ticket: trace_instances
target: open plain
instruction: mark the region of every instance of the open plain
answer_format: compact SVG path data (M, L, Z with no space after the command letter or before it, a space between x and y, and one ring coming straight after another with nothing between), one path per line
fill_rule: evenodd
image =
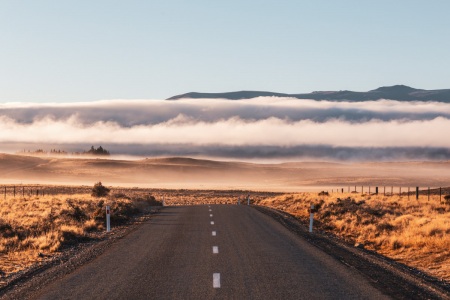
M442 187L450 185L450 161L428 162L385 162L363 163L314 162L256 163L229 161L220 161L186 158L159 158L132 160L97 158L77 158L0 154L0 184L40 184L91 185L95 182L100 181L112 186L182 189L234 189L286 192L319 191L326 189L368 186L407 187Z

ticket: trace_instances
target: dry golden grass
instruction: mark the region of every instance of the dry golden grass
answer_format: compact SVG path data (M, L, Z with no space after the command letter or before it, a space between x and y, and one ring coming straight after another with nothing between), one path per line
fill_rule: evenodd
M15 197L8 193L5 200L3 194L0 203L0 276L4 278L9 274L19 271L69 246L98 237L98 231L104 231L105 221L105 206L110 204L112 213L111 218L112 224L117 225L126 221L134 215L149 211L152 206L161 204L146 191L133 191L129 190L125 193L116 193L112 192L110 197L96 198L90 195L91 188L85 187L52 187L53 195L48 194L44 196L27 195L23 198L21 193ZM85 193L69 193L82 191Z
M390 196L347 193L332 193L328 196L320 196L316 193L297 193L268 198L255 203L282 210L291 214L305 221L309 219L309 208L312 203L320 206L319 211L315 215L315 225L323 230L331 232L351 243L360 243L366 248L377 252L398 261L417 268L438 277L450 280L450 204L440 202L439 196L431 195L429 202L426 196L420 196L419 200L405 195L396 195Z

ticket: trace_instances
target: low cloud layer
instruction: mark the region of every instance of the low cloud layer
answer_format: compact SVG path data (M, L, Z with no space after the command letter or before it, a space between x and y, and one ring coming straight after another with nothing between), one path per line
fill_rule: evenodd
M237 117L243 120L261 120L273 117L293 121L310 120L316 122L326 122L331 119L339 119L351 122L364 122L375 119L384 121L399 120L431 120L437 117L450 118L450 103L426 102L405 102L386 100L359 102L340 102L305 100L289 98L261 97L248 100L228 100L206 99L169 101L165 100L113 100L81 103L63 104L14 104L0 104L0 116L6 116L21 123L32 123L37 120L50 117L54 120L66 120L76 115L80 123L89 125L101 121L112 121L123 127L129 127L139 125L152 125L162 123L183 115L198 121L210 122Z
M58 145L60 149L74 150L86 145L110 145L117 154L162 155L190 155L229 158L262 158L293 159L297 158L353 160L404 159L449 159L450 140L445 137L450 126L450 104L443 103L407 102L384 100L354 103L306 100L267 97L240 101L202 99L173 101L159 100L116 100L69 104L0 104L0 142L3 146L3 151L11 150L12 145L32 146L43 148Z

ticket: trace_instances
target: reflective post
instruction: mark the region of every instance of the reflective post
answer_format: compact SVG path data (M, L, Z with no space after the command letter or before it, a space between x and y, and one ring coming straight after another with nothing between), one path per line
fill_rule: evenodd
M106 227L107 232L110 232L111 229L110 224L110 206L106 206L106 223L107 229Z
M309 232L311 233L313 231L313 227L314 213L314 204L311 204L310 213L310 217Z

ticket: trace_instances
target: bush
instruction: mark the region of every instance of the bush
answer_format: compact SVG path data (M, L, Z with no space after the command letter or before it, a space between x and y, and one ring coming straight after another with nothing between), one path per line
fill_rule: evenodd
M83 233L81 228L76 229L72 228L62 228L60 234L58 247L55 249L60 250L62 250L71 246L78 244L78 243L87 242L91 240L91 238Z
M69 207L69 209L65 209L61 210L60 215L63 216L67 217L67 219L72 220L74 220L78 222L88 219L87 215L85 213L82 208L74 203L75 201L71 199L66 199L66 202Z
M114 213L111 214L111 222L112 222L116 224L122 224L126 222L132 218L135 215L139 214L140 212L139 208L138 208L131 203L123 202L116 202L111 208L111 209Z
M99 182L95 184L92 190L92 194L90 194L94 197L104 197L108 195L110 191L111 190L104 186L103 186L101 182Z
M10 224L6 222L2 219L0 219L0 236L3 238L8 238L16 236L16 232L15 232Z
M449 204L450 206L450 195L445 195L444 198L444 203Z
M149 194L147 194L142 197L137 197L131 199L135 201L139 201L144 202L151 206L162 206L162 201L156 200L156 199L153 195Z

